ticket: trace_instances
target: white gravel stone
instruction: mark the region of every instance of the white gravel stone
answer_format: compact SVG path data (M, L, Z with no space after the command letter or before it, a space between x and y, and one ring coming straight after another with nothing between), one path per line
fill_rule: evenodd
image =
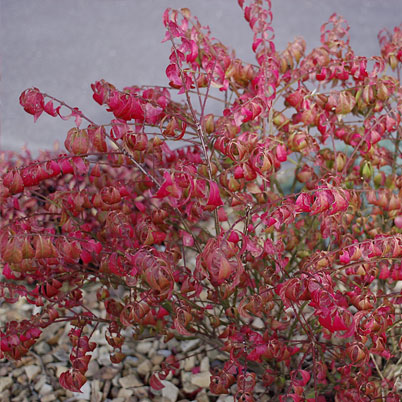
M39 354L40 355L45 355L50 352L50 347L47 343L42 341L42 342L37 343L34 347L35 352Z
M86 373L86 376L89 377L93 377L99 370L100 369L98 364L96 360L92 359L91 360L88 365L88 369Z
M200 371L203 372L209 372L210 368L209 362L209 358L206 356L201 360L200 367Z
M183 391L188 394L190 394L194 392L200 388L199 386L191 384L190 382L185 382L183 386Z
M121 377L121 373L119 372L117 372L115 376L112 378L112 382L113 386L118 387L120 386L119 381Z
M162 383L165 387L161 390L162 394L163 397L168 399L169 401L170 402L176 402L178 397L179 391L178 387L177 387L169 381L163 380Z
M65 366L59 365L58 367L57 365L56 372L56 376L59 378L61 374L67 371L69 369Z
M13 381L11 377L2 377L4 378L0 378L0 392L2 392L9 388L10 388L13 383Z
M144 360L143 362L138 365L137 370L138 374L144 376L151 372L151 371L153 367L152 362L149 360Z
M91 398L91 387L89 382L86 382L81 388L81 392L73 392L74 397L78 400L90 400Z
M172 354L171 350L165 349L160 349L162 350L158 350L157 354L164 356L162 357L167 357L171 355Z
M258 317L254 319L252 323L252 327L256 329L264 329L265 327L265 325L263 321Z
M139 342L136 347L136 351L141 354L148 354L151 349L152 349L153 345L153 343L151 342Z
M130 375L120 378L119 381L120 385L124 388L136 387L144 385L142 383L135 374L130 374Z
M196 374L192 375L191 379L191 383L194 385L196 385L203 388L208 388L210 384L210 380L211 374L208 372L203 372Z
M132 366L137 366L139 361L138 357L134 356L127 356L124 361L124 363L129 365Z
M194 340L183 341L181 344L181 348L182 352L186 353L191 350L198 346L198 345L200 342L200 340L198 339L192 339Z
M102 400L102 393L100 389L101 387L101 381L99 380L92 380L91 383L91 402L101 402Z
M28 366L24 366L24 369L28 379L30 381L34 380L41 371L41 369L39 366L33 365L26 365Z
M103 346L99 348L99 351L98 364L102 366L109 366L111 365L110 356L110 351L109 347L105 346Z
M222 395L218 398L217 402L232 402L233 400L233 396L223 395Z
M149 393L149 388L151 387L145 386L142 387L133 389L133 395L137 397L141 402L147 402L149 399L147 397Z
M196 398L196 402L209 402L209 398L206 392L206 390L202 390L202 391L198 393Z
M94 360L98 360L99 354L99 349L98 347L96 348L92 351L92 355L91 359Z
M165 357L159 354L154 354L151 359L151 361L156 367L156 365L160 365L165 359Z
M117 395L118 398L125 398L127 399L133 395L133 390L129 389L121 388L123 389L120 389Z
M53 351L53 356L55 357L58 362L67 362L69 359L69 354L63 350L61 349L59 349L54 352Z
M38 380L34 385L34 389L38 392L40 391L42 387L46 384L46 378L45 376L41 376Z
M56 400L57 399L56 394L55 396L52 392L52 394L48 394L43 396L41 396L41 402L51 402Z
M186 358L183 363L183 367L185 371L190 371L194 368L195 364L196 361L195 356L191 356L187 358Z
M41 357L44 364L45 365L50 363L54 361L53 356L50 354L44 354L46 355L42 355Z
M39 394L43 396L49 394L53 389L53 388L50 384L46 383L40 388L39 393Z
M91 339L91 341L95 342L99 345L106 345L107 343L106 338L105 340L105 335L98 330L96 330L92 336Z

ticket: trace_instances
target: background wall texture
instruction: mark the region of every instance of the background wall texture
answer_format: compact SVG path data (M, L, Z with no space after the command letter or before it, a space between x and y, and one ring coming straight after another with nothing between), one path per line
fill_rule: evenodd
M0 88L0 149L20 150L25 144L33 151L51 147L54 141L63 142L67 131L73 124L72 120L65 122L44 114L34 125L32 116L26 114L19 105L18 98L23 89L34 86L79 108L98 123L110 121L109 114L92 100L91 83L102 78L121 88L129 85L156 84L167 85L165 73L170 47L168 43L160 43L165 33L161 20L164 10L168 7L177 8L188 7L203 25L209 25L214 36L230 47L236 49L237 56L254 63L251 47L252 34L235 0L0 0L0 69L1 73ZM296 36L300 35L305 38L309 49L319 45L320 27L334 11L346 18L351 27L351 45L357 54L371 56L379 53L377 34L384 26L391 30L402 22L402 1L396 0L272 0L277 50L281 51Z

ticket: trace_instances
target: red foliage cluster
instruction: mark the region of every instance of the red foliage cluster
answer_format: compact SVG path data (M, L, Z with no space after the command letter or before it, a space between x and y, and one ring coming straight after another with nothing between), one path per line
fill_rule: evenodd
M393 34L380 33L381 55L369 58L356 55L349 45L349 26L340 16L332 15L321 31L321 45L306 55L304 39L296 38L282 53L275 49L270 0L238 1L254 34L252 46L257 64L244 63L211 35L188 10L166 10L163 19L171 51L166 72L170 88L132 86L121 91L103 80L92 84L94 100L115 115L109 124L99 125L87 118L82 112L34 88L24 91L19 101L35 120L45 111L48 115L75 119L75 126L68 131L65 142L66 154L43 153L35 161L28 155L2 154L0 190L0 255L4 280L0 284L0 297L9 304L22 298L41 309L30 321L10 322L1 330L1 356L18 360L40 336L43 329L60 320L71 324L71 369L59 377L62 386L77 392L86 381L85 375L95 343L90 340L95 327L106 326L106 339L111 348L111 361L116 364L126 358L122 350L127 335L137 339L151 335L168 340L174 337L199 337L228 356L225 364L211 371L210 390L217 394L231 393L238 401L253 401L255 384L262 384L274 401L399 401L396 366L401 360L402 201L400 151L402 100L400 77L402 62L402 30L396 27ZM161 381L181 368L173 354L162 364L162 370L151 377L150 384L156 390L164 386ZM100 318L86 308L87 288L94 289L106 315ZM221 110L206 115L206 105L210 96L222 98ZM184 95L184 103L172 101L171 90ZM61 108L69 109L69 116L60 115ZM166 141L179 141L175 150Z

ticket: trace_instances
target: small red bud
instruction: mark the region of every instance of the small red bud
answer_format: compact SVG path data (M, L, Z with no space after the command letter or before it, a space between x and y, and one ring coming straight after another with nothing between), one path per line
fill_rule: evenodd
M11 194L16 194L22 192L24 189L24 185L23 180L19 172L17 171L10 171L4 176L3 181L4 186L8 188Z
M209 134L213 133L215 129L214 116L213 114L209 114L204 117L205 131Z

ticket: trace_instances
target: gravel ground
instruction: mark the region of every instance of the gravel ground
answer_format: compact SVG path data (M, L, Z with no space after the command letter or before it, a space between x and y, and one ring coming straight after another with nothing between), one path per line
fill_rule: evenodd
M227 402L234 400L232 396L224 395L219 396L213 395L208 391L211 368L222 365L225 356L199 340L178 341L174 339L165 344L162 340L149 339L141 341L130 340L128 336L123 351L127 356L121 364L111 364L109 357L109 348L102 330L96 330L90 340L99 344L93 354L87 374L88 381L82 388L82 393L73 393L62 388L58 381L58 376L70 367L69 354L71 349L68 334L70 327L57 323L45 330L37 344L32 348L30 353L19 361L15 362L0 359L0 402L16 402L87 401L96 402L107 401L122 402L126 401L133 402L162 402L189 401L206 402L210 401ZM149 377L154 371L158 371L163 359L173 353L180 362L180 369L175 376L169 375L164 382L165 388L160 391L154 391L147 385ZM28 318L33 309L32 305L26 304L21 300L13 305L3 304L0 308L1 322ZM99 313L97 300L91 300L87 306L95 313ZM264 391L263 387L256 387L261 396L257 400L262 401L267 400L263 395Z

